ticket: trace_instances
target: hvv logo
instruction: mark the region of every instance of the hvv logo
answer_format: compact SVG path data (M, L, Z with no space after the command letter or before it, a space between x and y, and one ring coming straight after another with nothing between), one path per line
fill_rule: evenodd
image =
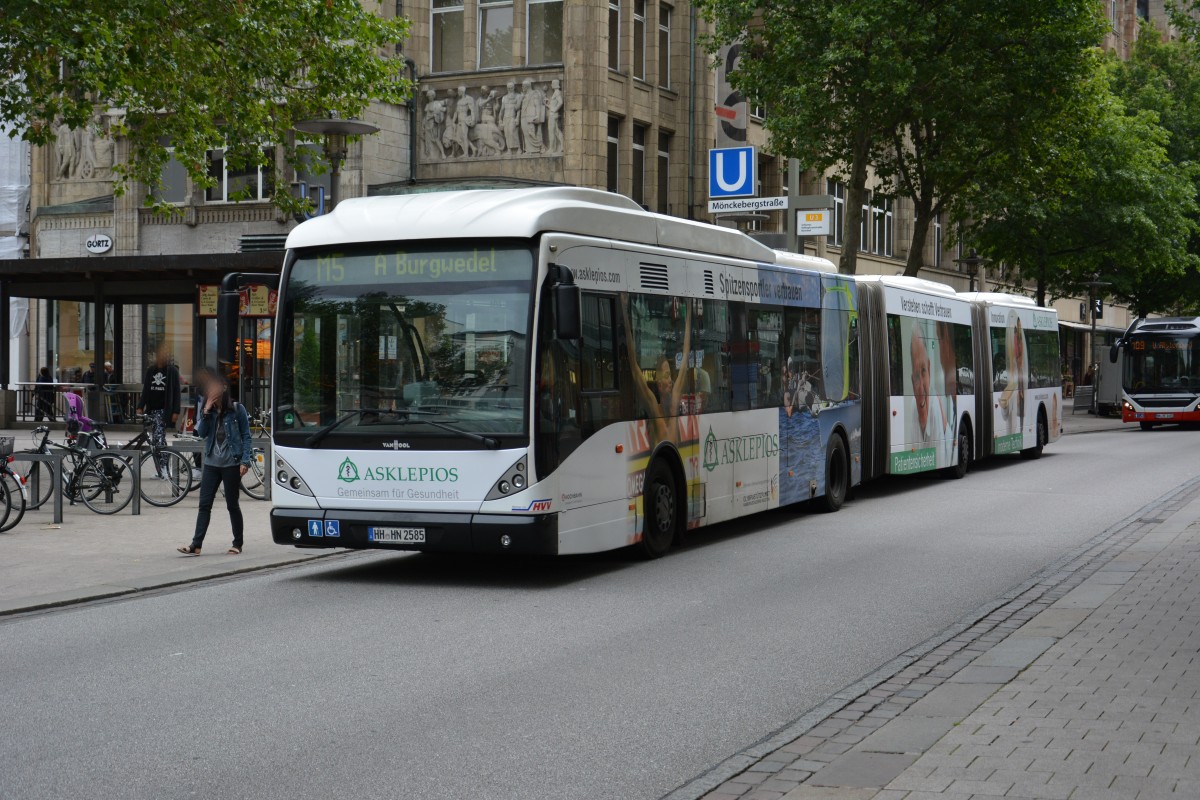
M711 149L709 153L709 198L753 197L756 193L757 184L756 175L756 160L753 146Z

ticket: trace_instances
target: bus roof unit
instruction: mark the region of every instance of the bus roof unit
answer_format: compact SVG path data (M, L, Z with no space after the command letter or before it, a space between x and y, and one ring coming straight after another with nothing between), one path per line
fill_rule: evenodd
M1025 296L1008 293L988 292L969 292L958 295L964 299L998 305L1032 307L1037 307L1037 303L1031 298Z
M288 235L287 249L390 241L456 239L468 231L476 238L531 238L543 232L563 232L769 263L776 261L774 251L736 230L647 212L625 196L596 190L571 187L547 187L527 189L452 191L346 199L331 212L300 224Z

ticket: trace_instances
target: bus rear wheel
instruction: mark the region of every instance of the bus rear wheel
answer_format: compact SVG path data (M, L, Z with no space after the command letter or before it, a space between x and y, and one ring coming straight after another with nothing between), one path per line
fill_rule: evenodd
M965 477L970 468L972 457L972 440L970 428L964 424L959 426L957 463L946 470L946 475L954 479L961 479Z
M655 459L647 471L644 485L643 504L644 516L640 552L645 558L657 558L663 556L670 548L677 534L680 522L678 489L674 474L662 459Z
M1036 442L1034 447L1021 451L1021 455L1026 459L1035 460L1040 458L1044 447L1048 440L1048 428L1045 416L1044 409L1039 409L1036 430Z
M831 437L827 448L825 482L825 492L820 502L822 510L828 513L837 512L844 504L850 489L850 476L849 463L845 444L841 437L835 434Z

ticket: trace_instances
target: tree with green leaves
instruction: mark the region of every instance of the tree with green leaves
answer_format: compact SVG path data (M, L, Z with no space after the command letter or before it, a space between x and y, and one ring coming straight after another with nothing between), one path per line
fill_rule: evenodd
M1069 111L1094 62L1088 50L1100 42L1101 22L1093 0L889 0L815 0L779 2L772 0L699 0L713 27L709 49L741 40L743 56L730 80L737 89L767 106L772 150L821 171L834 169L847 180L847 193L841 271L854 273L863 201L872 170L882 192L911 197L916 210L916 234L905 273L917 274L929 224L960 192L970 187L981 172L1011 159Z
M148 205L169 157L168 146L199 187L216 185L205 164L208 150L222 147L228 167L237 170L270 164L264 145L284 145L286 161L298 166L300 155L291 143L296 121L335 114L348 118L358 116L372 100L401 104L412 91L395 50L407 33L406 19L387 19L354 0L7 0L0 9L0 119L19 137L36 145L50 145L58 135L88 126L128 143L128 156L114 164L115 192L122 193L135 183L146 189ZM285 209L296 205L281 186L274 201Z
M1131 110L1109 88L1122 65L1114 60L1094 79L1092 105L1082 108L1071 126L1055 131L1042 143L1047 152L1041 171L1023 171L1018 179L1001 185L978 186L971 199L975 218L966 223L965 233L982 254L1008 267L1007 279L1015 285L1033 285L1039 305L1054 297L1086 295L1086 282L1097 274L1110 284L1105 293L1130 304L1138 315L1164 310L1179 299L1184 275L1195 272L1198 259L1188 251L1189 240L1196 235L1196 168L1170 160L1170 134L1158 124L1158 115L1148 110Z

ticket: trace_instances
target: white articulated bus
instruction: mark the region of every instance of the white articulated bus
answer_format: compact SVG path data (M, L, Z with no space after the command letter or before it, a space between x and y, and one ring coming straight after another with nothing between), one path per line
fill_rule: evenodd
M1037 453L1047 437L991 438L1013 414L1015 431L1030 432L1041 402L1018 377L997 391L997 422L975 377L995 374L987 314L1014 311L1026 330L1041 329L1027 300L1002 296L962 297L943 285L913 279L840 276L829 261L772 250L734 230L651 214L619 195L570 187L433 193L351 200L291 231L281 277L273 354L273 538L277 543L302 546L563 554L595 552L633 545L649 556L662 555L685 530L805 500L836 512L855 485L870 477L938 469L962 477L974 457L1016 449ZM263 278L234 274L221 286L220 352L235 350L238 282Z
M775 252L736 231L648 213L623 197L593 190L544 188L436 193L345 201L331 214L308 221L291 232L280 287L273 370L274 474L273 537L277 544L578 554L638 544L650 557L663 553L683 530L814 497L835 511L861 476L855 285L824 260Z

